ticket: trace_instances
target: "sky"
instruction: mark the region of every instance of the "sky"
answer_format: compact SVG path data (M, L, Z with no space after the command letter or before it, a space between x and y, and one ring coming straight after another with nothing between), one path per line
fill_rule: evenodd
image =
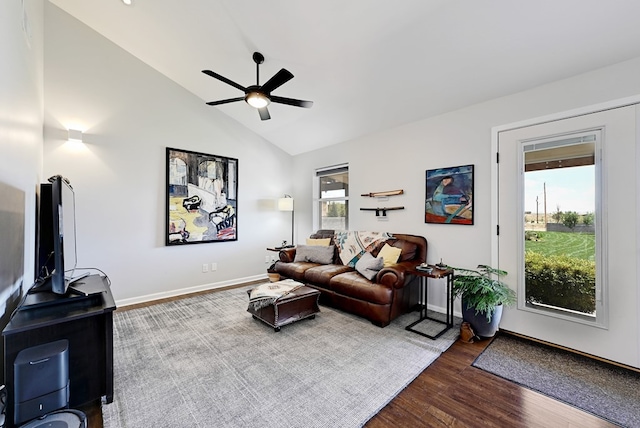
M538 197L538 213L542 215L544 211L544 183L546 183L546 198L547 214L550 215L557 211L558 205L561 212L572 211L582 214L595 211L595 167L592 165L580 167L562 168L529 172L525 173L525 211L529 211L536 215L536 197Z

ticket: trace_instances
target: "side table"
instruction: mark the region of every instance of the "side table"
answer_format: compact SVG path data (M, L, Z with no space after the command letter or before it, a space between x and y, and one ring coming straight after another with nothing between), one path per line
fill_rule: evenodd
M430 264L431 272L414 268L410 273L419 277L421 281L419 292L420 315L419 319L406 327L406 330L416 333L434 340L441 336L453 326L453 308L452 287L454 270L450 268L439 268ZM427 313L428 301L428 278L440 279L445 277L446 281L446 320L444 321L435 318L429 317ZM426 320L437 322L446 325L443 329L434 336L418 331L413 327Z
M292 245L286 245L288 246L274 247L269 247L268 246L267 251L278 252L284 249L294 248L296 246Z

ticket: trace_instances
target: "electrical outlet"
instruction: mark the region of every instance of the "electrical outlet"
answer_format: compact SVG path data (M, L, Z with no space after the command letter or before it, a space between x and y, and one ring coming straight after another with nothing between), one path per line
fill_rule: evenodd
M217 263L213 262L211 264L211 270L212 272L217 270Z
M206 263L202 265L202 273L207 273L209 270L209 265Z
M268 264L270 262L270 258L269 255L266 255L265 258L265 264Z

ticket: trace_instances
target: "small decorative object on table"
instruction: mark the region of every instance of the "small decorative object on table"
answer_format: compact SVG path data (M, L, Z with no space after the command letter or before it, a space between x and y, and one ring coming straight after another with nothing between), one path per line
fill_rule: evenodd
M278 251L282 249L291 248L295 247L293 246L295 245L288 245L286 240L283 240L281 246L272 248L266 248L270 251Z
M426 263L422 263L416 267L417 270L428 273L432 273L434 268Z

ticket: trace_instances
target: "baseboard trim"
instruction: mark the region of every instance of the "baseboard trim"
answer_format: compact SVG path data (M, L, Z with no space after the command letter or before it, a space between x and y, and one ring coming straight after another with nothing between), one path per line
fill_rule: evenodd
M169 300L173 300L177 298L183 298L202 293L206 293L216 291L221 291L227 289L236 288L255 283L263 282L267 280L267 274L263 274L214 283L204 284L196 286L173 290L165 292L151 294L125 299L116 300L116 305L119 310L126 310L148 305L162 303Z

